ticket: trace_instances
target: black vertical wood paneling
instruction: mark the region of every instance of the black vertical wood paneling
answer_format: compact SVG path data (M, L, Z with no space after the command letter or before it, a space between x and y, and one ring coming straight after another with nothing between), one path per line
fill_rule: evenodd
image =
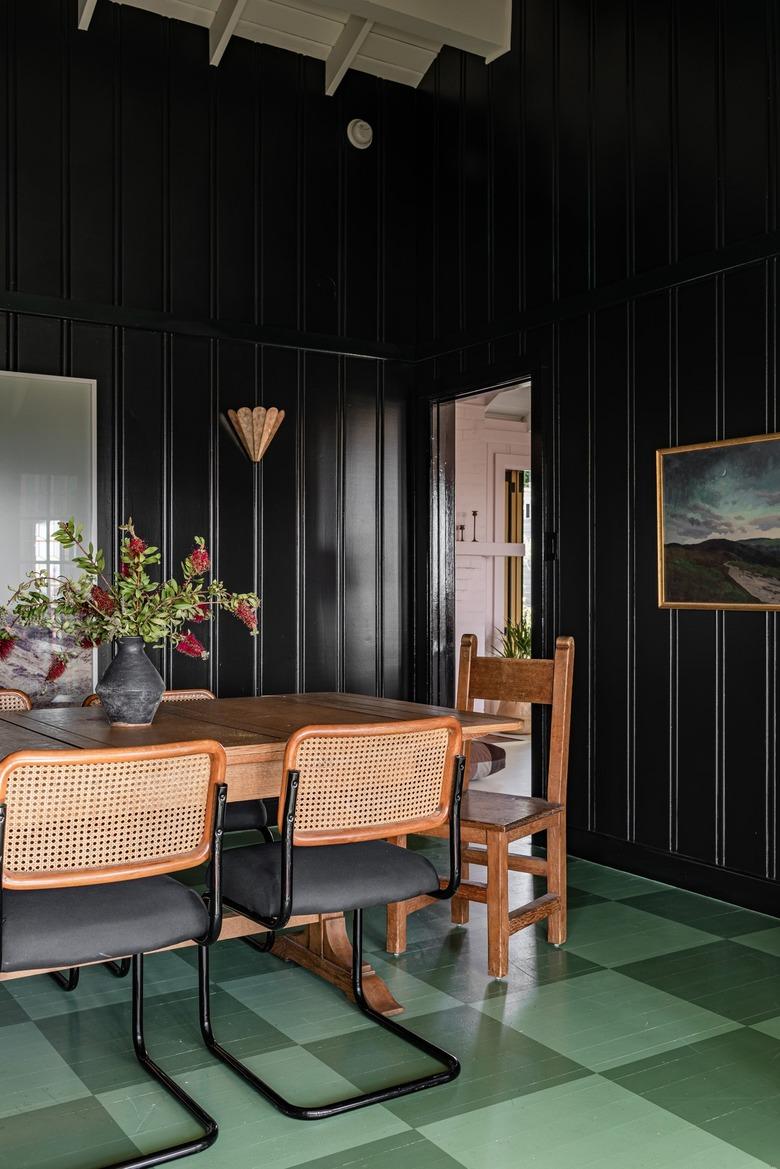
M41 304L37 314L0 313L0 367L96 378L98 387L99 538L113 556L114 525L131 513L144 537L163 548L165 570L175 571L198 534L207 538L217 574L236 590L256 589L262 597L260 636L255 642L232 616L194 628L212 653L207 664L169 652L157 658L170 684L209 684L224 695L350 685L370 692L409 693L411 664L407 504L408 376L395 362L335 356L339 352L378 352L378 342L412 343L415 325L415 93L362 74L349 74L337 99L325 98L323 63L234 38L218 70L208 66L207 30L126 7L99 4L88 33L77 31L73 0L9 0L0 14L0 290L59 298L60 308ZM226 421L225 409L258 403L283 408L287 417L260 467L251 466ZM354 151L345 140L350 117L368 117L377 135L371 151ZM334 355L307 352L305 329L323 336ZM286 349L267 344L265 329L288 331Z
M422 109L449 138L446 159L439 148L421 194L418 233L424 243L419 321L448 325L420 336L426 361L418 366L418 391L428 402L455 394L465 369L470 390L491 384L515 371L534 370L535 548L548 530L558 532L557 561L537 560L535 641L549 652L555 633L573 633L577 641L569 809L573 846L586 855L775 910L778 846L776 616L657 609L655 450L660 447L776 430L776 235L778 198L778 14L773 0L746 5L733 0L523 0L515 5L514 51L491 66L487 91L471 82L473 63L453 54L442 57ZM481 156L478 130L486 118L493 190L489 208L481 207L480 184L470 188L470 163ZM459 336L451 336L454 290L464 265L475 274ZM498 289L512 289L511 258L520 255L520 304L515 309ZM517 200L500 193L501 175L522 176ZM454 177L466 185L455 231ZM494 289L481 293L484 246ZM436 614L426 647L434 649L444 618ZM460 159L450 157L458 125Z

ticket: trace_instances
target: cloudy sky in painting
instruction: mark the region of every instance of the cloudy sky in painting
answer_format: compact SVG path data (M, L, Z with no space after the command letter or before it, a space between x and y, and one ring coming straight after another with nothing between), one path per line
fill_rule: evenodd
M665 543L691 544L714 538L738 539L765 538L780 538L780 440L685 452L663 457L664 533Z

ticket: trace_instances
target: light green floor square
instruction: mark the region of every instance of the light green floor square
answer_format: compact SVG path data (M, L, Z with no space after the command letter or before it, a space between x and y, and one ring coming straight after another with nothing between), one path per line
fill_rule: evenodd
M757 1169L764 1164L675 1116L596 1076L488 1107L465 1116L419 1127L422 1134L468 1169L517 1169L520 1164L537 1169L563 1169L593 1166L602 1169Z
M224 1065L216 1064L194 1071L180 1080L188 1092L220 1120L221 1132L216 1145L197 1157L197 1169L284 1169L406 1131L409 1126L380 1106L314 1123L295 1122L285 1118ZM197 1135L197 1127L184 1111L155 1083L146 1083L97 1096L106 1111L143 1152L150 1152L165 1145ZM296 1047L246 1059L247 1065L295 1103L316 1105L354 1094L354 1086L304 1049Z
M474 1005L480 1011L595 1071L611 1067L738 1028L738 1024L673 996L636 982L613 970L604 970L577 978L541 986Z
M732 939L734 942L775 956L780 957L780 925L746 934Z
M0 1118L90 1096L89 1089L31 1021L3 1027L0 1037L3 1057L0 1066Z
M612 967L713 942L712 934L646 913L617 901L607 901L570 910L567 949L604 967Z
M610 899L617 900L652 892L667 890L669 886L638 876L581 859L569 857L568 862L568 884L577 889Z

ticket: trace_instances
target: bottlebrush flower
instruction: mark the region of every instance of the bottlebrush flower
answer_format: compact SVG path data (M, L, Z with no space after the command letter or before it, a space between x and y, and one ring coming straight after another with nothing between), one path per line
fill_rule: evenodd
M16 638L10 636L0 639L0 661L4 661L11 653L16 643Z
M247 602L243 601L236 607L235 615L245 626L251 630L257 629L257 616L255 610Z
M127 578L130 574L130 567L127 563L123 562L120 566L119 572L123 578Z
M204 660L208 658L208 652L191 631L189 631L177 642L176 647L177 651L187 656Z
M128 550L131 555L135 557L138 557L146 550L147 546L144 540L134 535L128 542Z
M54 655L52 659L47 673L45 679L46 684L52 682L60 678L65 671L67 664L67 659L59 655Z
M197 611L191 619L196 623L201 623L209 619L210 611L210 606L208 602L201 602L198 606Z
M116 606L114 599L103 589L100 586L96 585L91 588L90 594L93 605L101 612L107 615L112 614Z
M91 649L96 647L100 644L99 640L85 636L78 641L78 645L83 649Z
M208 551L205 548L198 546L191 551L190 559L193 570L197 575L202 575L209 571L210 565L210 559Z

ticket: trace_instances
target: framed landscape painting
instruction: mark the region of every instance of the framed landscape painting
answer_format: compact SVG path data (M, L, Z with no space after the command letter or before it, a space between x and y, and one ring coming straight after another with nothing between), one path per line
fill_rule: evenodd
M667 608L780 610L780 433L663 449L657 452L658 540L658 570L659 606Z

